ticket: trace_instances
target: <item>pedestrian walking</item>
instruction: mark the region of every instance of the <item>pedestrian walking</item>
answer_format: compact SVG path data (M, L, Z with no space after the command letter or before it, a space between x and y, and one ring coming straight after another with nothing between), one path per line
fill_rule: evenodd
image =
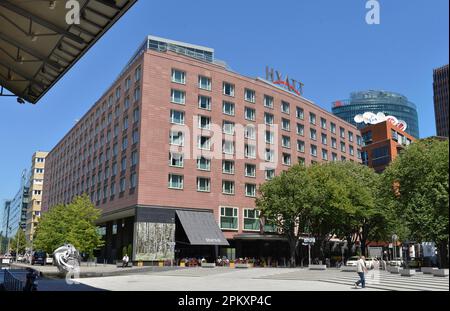
M355 288L358 288L359 284L361 284L361 288L365 288L365 273L369 272L368 271L367 266L366 268L365 258L364 256L360 256L358 261L357 262L357 272L359 276L360 279L356 282L355 283Z

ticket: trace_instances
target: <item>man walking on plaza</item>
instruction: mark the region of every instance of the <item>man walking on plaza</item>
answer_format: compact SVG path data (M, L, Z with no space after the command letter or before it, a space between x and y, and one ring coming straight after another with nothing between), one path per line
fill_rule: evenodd
M357 264L357 272L360 278L361 279L356 282L355 283L355 288L358 288L358 285L361 284L362 288L365 288L365 273L369 272L368 271L368 269L366 267L365 258L364 256L360 256L358 261Z

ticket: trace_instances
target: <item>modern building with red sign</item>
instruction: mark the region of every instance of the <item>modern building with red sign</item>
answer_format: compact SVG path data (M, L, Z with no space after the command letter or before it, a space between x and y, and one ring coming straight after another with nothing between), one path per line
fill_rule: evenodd
M375 124L371 124L361 129L361 133L364 145L362 155L363 164L364 164L372 168L377 172L382 172L398 155L406 147L416 140L413 136L405 132L402 128L388 120Z
M100 233L105 236L106 246L96 255L100 259L114 260L121 258L123 248L131 245L133 261L152 261L188 257L225 255L229 258L240 257L287 256L287 243L281 243L275 229L261 224L255 202L258 186L298 162L308 165L316 162L345 160L361 162L362 139L357 128L321 108L291 89L262 78L249 78L230 70L224 62L215 59L213 49L195 45L149 36L112 85L73 128L64 137L47 156L43 208L48 210L57 204L70 202L75 196L86 193L102 212L98 225Z

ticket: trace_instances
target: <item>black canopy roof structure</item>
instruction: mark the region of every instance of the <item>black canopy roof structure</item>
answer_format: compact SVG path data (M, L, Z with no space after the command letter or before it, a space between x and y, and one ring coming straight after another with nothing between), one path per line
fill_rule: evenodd
M42 97L95 43L137 0L79 0L75 1L59 0L54 1L42 0L0 0L0 85L3 93L3 87L17 96L35 105Z

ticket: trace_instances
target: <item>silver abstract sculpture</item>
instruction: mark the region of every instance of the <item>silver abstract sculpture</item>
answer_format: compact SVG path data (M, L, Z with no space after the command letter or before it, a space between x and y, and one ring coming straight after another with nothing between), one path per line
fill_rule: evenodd
M69 244L65 244L54 251L53 255L54 261L58 269L62 273L73 273L79 270L80 264L80 254L73 245Z

